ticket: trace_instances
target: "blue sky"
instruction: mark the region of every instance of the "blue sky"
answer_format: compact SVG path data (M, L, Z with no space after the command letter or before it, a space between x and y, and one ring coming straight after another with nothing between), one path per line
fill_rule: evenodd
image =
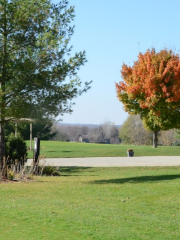
M117 100L115 89L115 83L121 81L121 77L120 72L123 62L132 65L137 58L139 52L143 53L149 48L153 47L158 51L164 48L170 48L179 53L180 49L180 0L174 0L110 0L69 0L69 4L75 6L75 13L76 15L74 23L75 27L75 32L71 40L73 47L73 51L77 52L85 49L88 62L79 70L79 76L82 82L93 80L92 87L87 93L76 99L72 114L65 114L62 118L64 123L81 123L102 124L106 121L110 121L116 124L123 124L128 115L123 109L123 105ZM57 2L57 0L52 1Z

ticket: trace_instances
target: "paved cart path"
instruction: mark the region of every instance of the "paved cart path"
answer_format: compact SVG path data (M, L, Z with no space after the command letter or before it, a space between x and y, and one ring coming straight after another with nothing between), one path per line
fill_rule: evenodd
M46 166L56 166L87 167L123 167L144 166L180 166L180 156L151 156L147 157L103 157L83 158L48 158L44 161L43 159L41 163ZM32 162L32 159L28 159L26 166L31 166Z

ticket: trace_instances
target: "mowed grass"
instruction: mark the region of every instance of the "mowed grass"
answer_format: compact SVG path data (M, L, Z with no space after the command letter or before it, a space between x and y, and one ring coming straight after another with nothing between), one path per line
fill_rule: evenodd
M180 155L180 146L158 146L158 148L154 148L151 146L124 145L122 144L115 145L111 144L104 144L84 143L68 142L48 141L41 141L40 144L40 154L42 155L46 155L47 158L68 158L91 157L122 157L127 156L127 149L132 148L133 148L134 152L135 152L135 156L176 156ZM29 151L28 154L28 158L32 158L33 154L33 153ZM28 146L29 146L29 141L26 141Z
M22 240L108 240L139 240L143 239L156 240L179 240L180 236L180 167L169 167L139 168L61 168L62 177L36 177L35 180L29 183L0 183L0 214L1 218L0 225L0 240L7 240L15 239Z

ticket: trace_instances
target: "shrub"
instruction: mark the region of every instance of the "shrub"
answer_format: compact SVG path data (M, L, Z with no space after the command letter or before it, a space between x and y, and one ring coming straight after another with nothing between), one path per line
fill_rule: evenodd
M15 175L13 171L9 170L7 172L7 179L12 180L15 178Z
M5 155L6 153L6 158L11 160L15 161L15 159L18 159L18 161L22 161L20 160L26 158L27 154L27 148L26 143L25 143L19 133L16 137L12 132L10 135L6 137L6 146L5 151L6 149Z

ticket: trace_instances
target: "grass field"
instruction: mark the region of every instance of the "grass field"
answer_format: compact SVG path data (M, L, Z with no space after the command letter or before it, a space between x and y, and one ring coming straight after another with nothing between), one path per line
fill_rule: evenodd
M179 240L180 236L180 167L150 168L61 168L62 177L36 177L35 180L29 183L1 183L0 186L0 240L6 240L16 239L21 240L124 240L139 240L143 239L154 240Z
M41 150L40 154L42 155L46 155L47 158L56 158L60 157L64 158L68 158L75 157L73 158L84 157L122 157L127 156L127 149L132 147L135 153L135 156L176 156L180 155L180 146L158 146L158 148L152 148L152 146L134 146L126 145L118 144L120 145L106 144L96 144L90 143L92 144L82 143L69 142L47 141L41 141ZM33 154L29 150L28 154L28 158L32 158ZM29 141L27 141L27 145L29 146Z

